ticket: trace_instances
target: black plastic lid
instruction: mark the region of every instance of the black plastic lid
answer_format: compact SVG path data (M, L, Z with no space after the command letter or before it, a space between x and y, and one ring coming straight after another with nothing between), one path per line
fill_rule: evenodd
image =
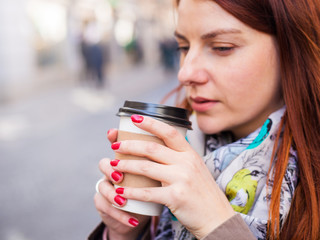
M134 114L139 114L154 117L152 118L157 118L170 124L187 128L187 129L191 129L191 123L188 119L188 110L181 108L169 106L158 104L147 103L143 102L129 101L125 101L124 106L118 110L117 116L130 116Z

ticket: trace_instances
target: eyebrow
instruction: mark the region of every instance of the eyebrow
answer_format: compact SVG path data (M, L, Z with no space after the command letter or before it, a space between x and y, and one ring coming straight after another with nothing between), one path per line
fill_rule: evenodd
M201 38L203 40L204 40L217 37L218 35L229 34L238 34L243 33L240 30L236 29L219 29L202 35ZM174 34L174 36L180 39L187 40L186 37L179 33L180 32L175 31Z

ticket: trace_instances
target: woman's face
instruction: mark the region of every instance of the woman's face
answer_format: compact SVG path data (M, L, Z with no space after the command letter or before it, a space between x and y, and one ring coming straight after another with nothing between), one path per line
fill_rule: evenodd
M196 114L199 127L204 133L209 134L217 133L226 130L231 130L237 139L246 136L262 125L270 114L284 105L281 97L279 59L277 49L277 44L272 36L255 30L240 21L224 10L215 2L208 0L181 0L178 9L178 19L177 28L175 33L181 53L180 68L178 79L185 87L188 100Z

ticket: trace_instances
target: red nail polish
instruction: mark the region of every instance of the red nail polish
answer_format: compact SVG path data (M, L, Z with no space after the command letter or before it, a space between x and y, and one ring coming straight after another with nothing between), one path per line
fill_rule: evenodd
M112 179L117 182L118 181L119 181L122 175L120 172L116 171L114 171L111 175Z
M133 115L132 114L131 119L134 123L140 123L144 120L143 116L139 115Z
M120 142L116 142L112 144L111 147L113 150L118 150L120 146L121 143Z
M124 192L124 188L120 187L115 190L117 194L123 194Z
M110 128L107 132L107 135L109 135L111 131L111 130Z
M125 204L124 203L126 202L126 199L121 196L117 195L114 199L114 200L117 204L121 206Z
M136 227L139 223L139 221L138 220L134 218L130 218L128 222L133 226Z
M110 161L110 165L114 167L117 166L120 160L116 159Z

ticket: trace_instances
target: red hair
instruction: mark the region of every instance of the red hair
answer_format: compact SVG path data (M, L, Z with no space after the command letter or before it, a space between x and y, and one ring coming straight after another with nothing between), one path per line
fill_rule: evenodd
M256 30L274 35L278 43L281 69L281 80L283 96L287 108L282 124L284 128L283 136L278 149L275 149L273 155L277 154L273 176L274 183L270 202L268 232L268 239L285 239L314 240L320 238L320 111L320 7L319 0L212 0L238 19ZM280 233L279 213L281 186L288 162L290 146L297 150L299 173L299 180L288 216ZM280 135L279 131L275 147ZM179 0L175 1L179 5Z

